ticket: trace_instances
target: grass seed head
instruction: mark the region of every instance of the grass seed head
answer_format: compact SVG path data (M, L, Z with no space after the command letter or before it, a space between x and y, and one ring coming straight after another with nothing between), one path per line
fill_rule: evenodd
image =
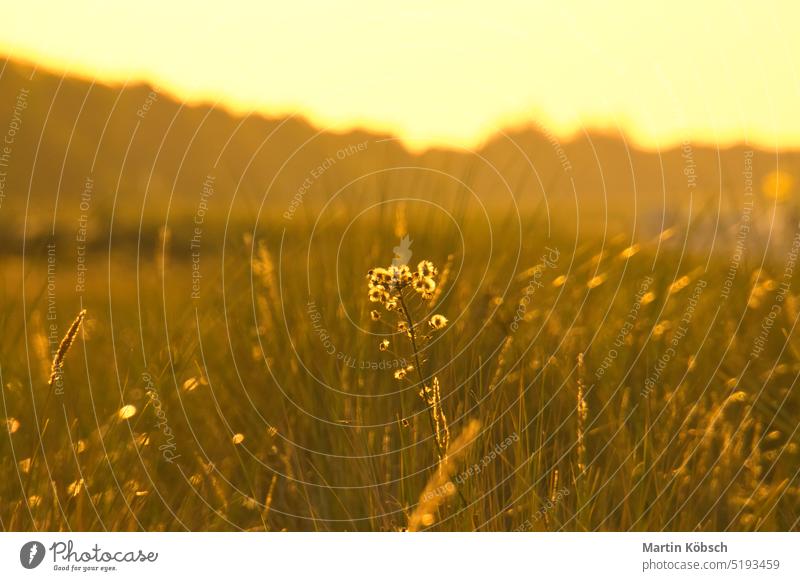
M72 345L83 321L86 315L86 309L82 309L73 321L61 341L52 361L51 372L47 385L52 386L59 378L65 357Z

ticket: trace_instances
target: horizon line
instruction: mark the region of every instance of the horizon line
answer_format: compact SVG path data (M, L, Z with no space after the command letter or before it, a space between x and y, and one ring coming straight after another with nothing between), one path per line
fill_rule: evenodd
M13 54L4 48L0 48L0 60L4 61L3 70L8 64L52 76L88 83L96 83L110 89L123 90L140 87L148 88L174 102L192 107L209 108L240 118L253 116L268 119L298 119L323 132L342 135L349 133L364 132L383 137L383 141L396 141L407 151L415 155L445 151L481 151L493 142L502 138L511 139L508 134L529 131L555 141L561 146L577 143L581 136L610 138L622 142L626 149L653 154L669 152L689 143L693 147L723 151L741 148L756 149L766 153L800 153L800 143L783 145L769 144L755 138L720 139L716 142L701 138L665 139L656 144L651 144L637 138L620 125L584 122L579 129L568 132L552 129L543 121L534 117L511 120L482 132L468 143L458 139L438 138L419 139L411 137L389 123L367 120L329 121L311 111L288 111L277 107L271 111L269 106L260 107L238 104L233 100L224 98L217 99L204 95L181 95L184 91L143 73L124 81L95 74L88 70L57 63L58 59L48 58L37 59ZM2 69L0 69L0 82L2 82Z

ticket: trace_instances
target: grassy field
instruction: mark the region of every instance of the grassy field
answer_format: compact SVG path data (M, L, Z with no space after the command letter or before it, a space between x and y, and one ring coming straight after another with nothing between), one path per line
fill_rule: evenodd
M489 222L474 217L455 222L426 206L399 205L353 217L338 215L313 223L283 221L204 234L193 254L191 239L163 230L158 240L94 249L79 261L73 243L27 248L26 258L3 258L0 357L0 415L7 427L0 436L0 526L5 530L482 530L797 530L800 517L797 378L800 368L795 247L762 256L737 250L733 240L720 239L715 251L693 248L679 227L643 239L609 235L577 240L549 232L536 216L495 215ZM423 258L438 268L432 297L405 290L415 333L396 327L405 315L368 299L368 270L406 262L414 272ZM87 313L50 386L52 361L61 340L82 308ZM427 324L434 313L449 320L441 330ZM79 289L79 264L85 264L85 285Z

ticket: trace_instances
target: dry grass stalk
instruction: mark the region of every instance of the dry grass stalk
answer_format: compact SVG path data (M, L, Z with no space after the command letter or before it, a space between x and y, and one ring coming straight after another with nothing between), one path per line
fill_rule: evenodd
M448 462L440 464L440 469L436 471L426 484L416 508L409 518L408 525L408 532L414 532L431 525L435 522L435 514L445 499L457 493L457 487L451 480L459 463L465 455L469 447L474 441L480 429L480 422L476 419L472 419L469 423L454 441L447 451Z
M438 303L446 284L448 283L454 259L454 254L449 254L446 262L439 276L439 281L437 286L433 293L433 296L431 300L431 305L434 306Z
M252 261L252 267L255 274L260 278L263 285L267 290L271 301L273 305L279 304L279 296L277 279L275 266L270 253L264 240L259 240L257 244L257 248Z
M585 436L585 427L588 414L588 406L585 399L584 383L583 379L584 365L584 356L582 352L578 356L578 376L577 407L577 465L580 476L585 472L585 459L586 455Z
M86 309L82 309L79 313L70 326L65 335L62 339L52 361L50 377L47 384L52 387L57 380L61 373L65 356L71 347L75 339L86 314Z
M425 387L421 394L428 408L434 428L434 434L439 454L440 464L446 462L450 436L448 423L442 407L440 386L438 377L434 377L432 387Z
M277 473L274 473L265 499L264 508L262 514L262 520L267 523L270 510L272 505L274 492L277 480Z

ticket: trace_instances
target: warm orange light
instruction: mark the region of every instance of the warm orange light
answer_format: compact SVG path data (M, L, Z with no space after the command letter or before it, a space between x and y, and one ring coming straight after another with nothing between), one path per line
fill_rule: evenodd
M218 101L236 110L257 110L275 114L299 112L317 122L338 129L359 125L398 132L413 144L472 144L503 124L538 120L558 134L571 134L585 126L621 129L644 146L665 146L687 137L719 143L747 140L765 146L800 146L800 118L798 114L800 38L793 29L800 20L800 5L787 1L747 6L718 1L700 3L682 0L654 6L625 1L532 3L503 0L472 5L456 0L389 2L344 0L334 3L299 1L274 3L233 1L183 3L149 0L126 3L77 0L69 3L26 0L3 12L0 50L59 69L119 82L145 78L186 99Z

